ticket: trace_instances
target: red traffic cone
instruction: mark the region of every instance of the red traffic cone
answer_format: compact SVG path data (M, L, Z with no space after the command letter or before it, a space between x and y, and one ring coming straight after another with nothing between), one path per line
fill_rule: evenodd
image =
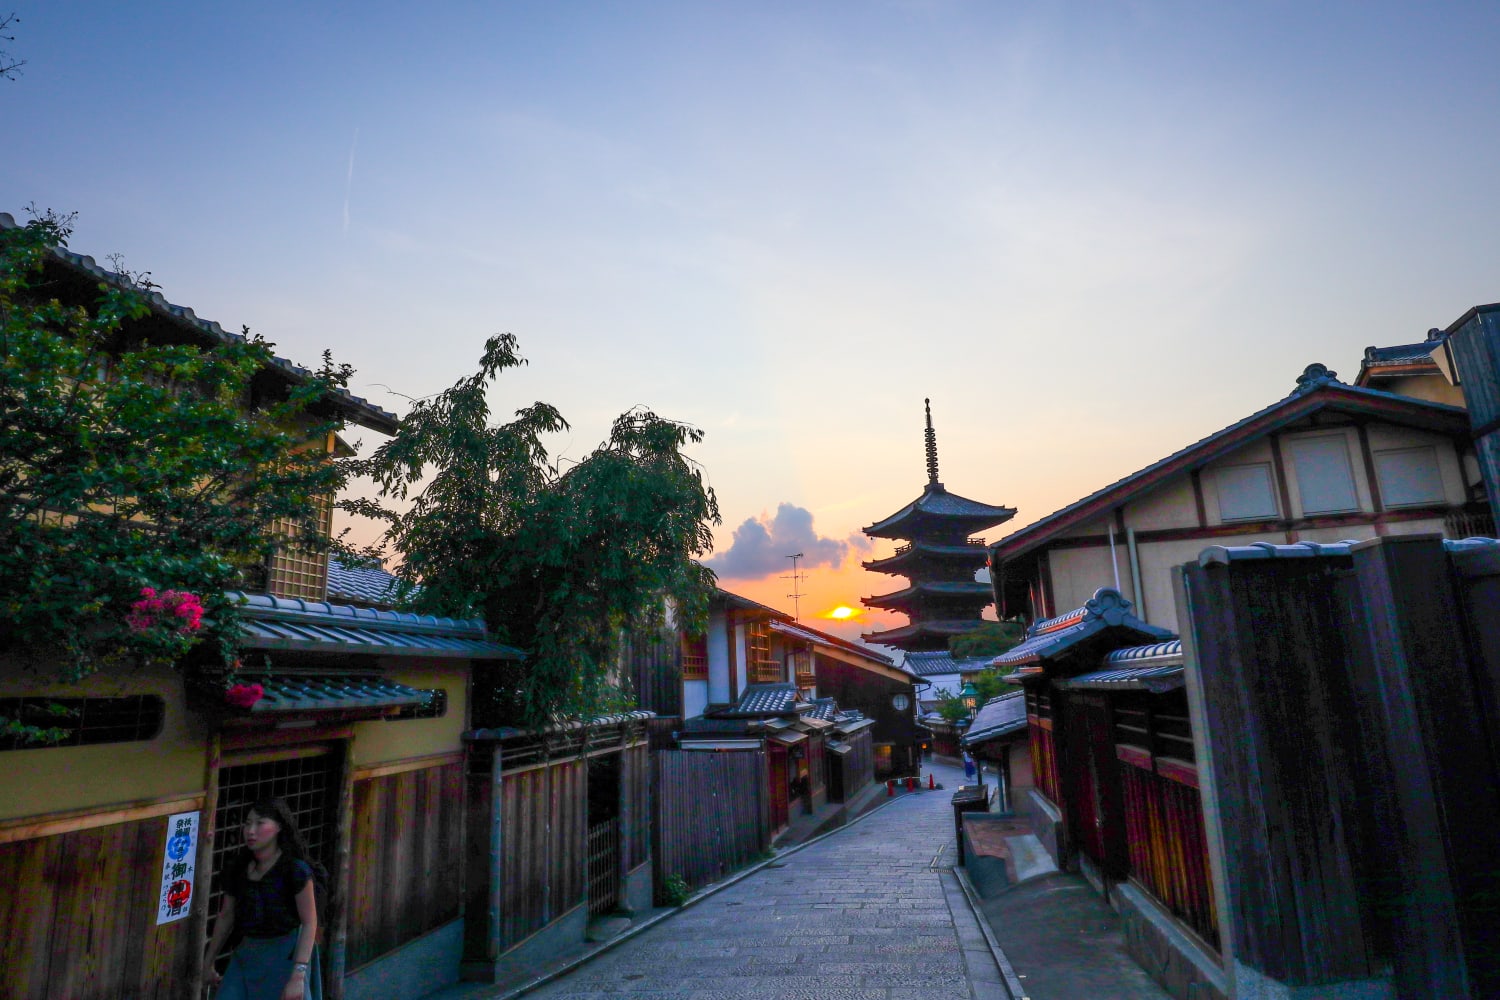
M936 786L935 783L935 779L934 775L930 772L928 776L929 780L928 787L931 790L935 790Z
M888 779L887 783L888 797L894 797L896 784L894 779Z

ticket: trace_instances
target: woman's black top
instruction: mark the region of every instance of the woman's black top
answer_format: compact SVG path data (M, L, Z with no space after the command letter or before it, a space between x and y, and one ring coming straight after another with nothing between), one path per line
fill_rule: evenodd
M235 899L235 926L249 938L279 938L300 928L301 924L294 898L314 876L308 862L292 859L284 852L260 880L249 879L251 861L247 860L232 871L224 890Z

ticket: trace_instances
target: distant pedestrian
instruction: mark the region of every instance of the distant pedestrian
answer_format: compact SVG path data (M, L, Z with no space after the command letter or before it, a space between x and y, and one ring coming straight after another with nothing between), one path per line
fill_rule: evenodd
M219 986L217 1000L321 1000L320 970L316 945L318 922L315 872L287 805L275 798L256 801L246 812L242 826L245 847L230 857L225 874L225 890L215 928L205 956L208 983ZM221 978L213 965L235 929L244 935Z
M976 776L976 764L970 753L964 752L963 757L963 763L966 780L972 783Z

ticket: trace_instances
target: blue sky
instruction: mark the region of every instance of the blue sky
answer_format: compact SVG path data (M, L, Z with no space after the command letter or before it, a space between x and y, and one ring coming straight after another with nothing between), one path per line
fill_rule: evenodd
M305 362L327 347L359 369L354 389L391 408L446 385L472 368L485 335L511 330L532 362L495 394L502 410L539 398L556 403L575 426L557 445L576 458L604 436L610 417L639 402L708 432L697 452L724 503L723 545L747 518L772 525L783 503L811 512L816 535L838 541L915 497L925 479L921 449L922 397L931 396L948 488L1019 509L1020 526L1284 395L1307 362L1322 361L1352 379L1365 345L1411 341L1499 294L1495 169L1500 80L1485 68L1500 45L1500 7L1489 5L892 2L799 4L130 4L13 0L23 76L0 84L0 209L17 215L26 204L80 212L74 249L151 271L168 297L232 328L247 324ZM823 604L890 589L889 581L821 566L809 580ZM774 602L785 583L731 585Z

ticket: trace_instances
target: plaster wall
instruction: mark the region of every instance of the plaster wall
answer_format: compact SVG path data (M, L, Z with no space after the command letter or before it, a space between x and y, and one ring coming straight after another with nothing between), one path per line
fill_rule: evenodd
M168 666L99 674L74 684L42 683L47 678L0 663L0 697L49 696L58 698L115 697L138 694L156 694L165 702L162 730L153 740L88 746L27 749L4 752L4 767L0 769L0 820L64 811L119 805L143 800L200 793L205 789L208 733L203 725L187 713L183 678Z
M709 675L707 697L710 702L725 703L730 700L729 663L729 633L725 611L721 608L710 611L706 637L706 647Z
M1464 408L1466 404L1462 389L1451 384L1446 378L1439 374L1427 374L1377 380L1383 384L1370 386L1401 395Z
M1053 593L1057 615L1082 606L1100 587L1115 587L1115 569L1111 569L1109 545L1052 550L1049 555ZM1115 563L1118 570L1120 592L1129 600L1134 601L1128 554L1122 532L1116 534Z
M1179 630L1176 603L1173 595L1172 568L1183 563L1196 560L1203 550L1213 545L1248 545L1256 542L1285 543L1287 537L1282 533L1249 533L1238 536L1227 536L1211 539L1189 539L1140 545L1141 573L1145 595L1143 617L1152 624L1175 631ZM1138 606L1137 614L1143 613Z
M391 680L418 689L443 689L447 696L447 710L440 719L374 720L356 723L351 753L355 765L385 762L462 750L461 734L467 728L469 661L395 659L386 657L381 663ZM479 664L474 669L482 678L485 665Z
M734 660L735 692L743 693L747 685L748 669L748 654L745 625L741 624L734 626L731 640L734 644L735 655Z
M709 702L710 681L702 680L684 681L683 690L683 718L691 718L702 715Z
M1165 483L1144 496L1125 505L1125 521L1127 528L1143 531L1197 527L1196 503L1190 477L1184 476Z

